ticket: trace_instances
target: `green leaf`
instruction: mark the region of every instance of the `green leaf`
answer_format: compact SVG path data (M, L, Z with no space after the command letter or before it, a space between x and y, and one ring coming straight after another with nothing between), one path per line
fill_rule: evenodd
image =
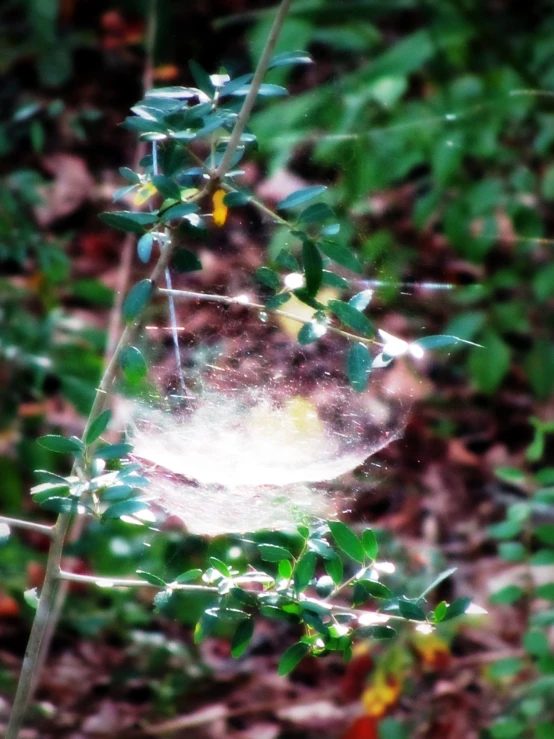
M405 619L419 621L426 621L426 614L416 603L409 601L400 599L398 603L399 612Z
M304 324L300 329L297 336L298 343L302 345L306 345L315 341L322 337L327 332L327 327L320 321L315 320Z
M377 556L378 552L378 545L377 540L375 534L373 530L368 528L363 531L362 536L362 544L364 548L365 552L367 556L370 560L375 560Z
M530 561L531 566L543 566L554 565L554 550L544 548L540 549L531 556Z
M332 535L338 547L348 556L354 560L363 563L366 555L362 543L353 531L345 524L339 521L329 521L328 525Z
M312 241L307 240L303 242L302 253L303 266L307 291L310 296L315 296L320 288L322 280L323 263L322 258L318 249Z
M242 191L233 191L226 194L223 199L223 204L228 207L234 207L246 205L250 201L252 197L249 193Z
M526 547L520 542L502 542L499 546L499 554L504 560L514 562L523 561L527 552Z
M550 649L548 639L544 631L535 630L531 630L524 634L523 641L523 646L528 654L534 657L541 657L550 653Z
M445 616L442 620L447 621L457 617L463 615L471 604L472 600L469 596L468 598L462 598L456 599L453 603L448 606Z
M231 578L231 573L228 567L224 562L219 559L215 557L209 557L209 562L210 566L217 570L222 575L227 578Z
M436 588L436 587L455 573L457 568L450 568L440 573L422 593L417 600L422 600L425 596Z
M490 536L495 539L499 539L499 540L512 538L520 534L523 528L522 521L513 520L511 521L503 521L489 526L488 531Z
M76 437L67 438L59 435L46 435L38 438L37 443L42 447L56 453L73 454L73 455L82 453L84 446L82 442Z
M261 606L259 610L260 614L265 617L271 619L275 620L284 621L288 623L297 623L298 621L296 616L288 613L275 606Z
M275 263L281 267L288 270L292 272L297 272L300 268L298 261L287 249L281 249L277 255L275 259Z
M353 389L357 392L363 392L367 386L371 368L371 357L367 348L363 343L354 343L349 349L346 362L346 370L349 381Z
M278 573L280 577L286 580L290 579L292 575L293 571L292 565L289 560L282 559L278 564Z
M96 441L105 431L108 425L112 415L111 410L108 409L99 414L91 423L86 433L84 441L87 446Z
M354 308L358 311L362 311L366 309L370 302L372 298L373 294L373 290L367 289L358 293L351 298L348 302L349 305Z
M309 652L309 646L301 642L297 642L288 648L281 657L278 667L278 674L284 676L291 672Z
M335 552L334 556L329 558L324 561L324 565L325 569L334 582L337 586L341 584L343 577L344 572L342 562L339 556Z
M152 233L144 233L139 239L137 243L137 253L140 259L143 263L147 263L150 259L152 251L154 241L154 237Z
M329 300L328 305L330 309L344 324L358 332L367 335L373 332L373 327L370 321L365 315L348 303L338 300Z
M482 336L481 341L483 348L475 348L471 351L468 364L471 376L478 389L485 393L492 393L499 387L510 368L511 356L510 350L506 344L496 333L489 332Z
M119 357L119 362L121 369L127 380L134 384L138 383L141 380L148 374L148 366L142 354L139 349L133 346L127 346L122 351Z
M392 592L384 585L380 582L368 579L357 580L355 584L361 586L370 597L378 599L387 599L392 598Z
M153 225L158 219L157 215L151 213L147 213L127 211L115 211L113 212L106 212L99 215L100 219L105 223L110 226L126 232L142 234L147 226Z
M524 665L523 659L512 657L510 658L506 658L500 659L490 666L488 672L491 677L498 680L515 677L522 669Z
M554 583L547 583L537 587L535 593L538 598L543 598L546 600L554 601Z
M282 560L288 560L292 559L292 554L286 549L280 546L269 544L259 544L258 547L262 559L266 561L275 562L279 562Z
M36 587L25 590L23 593L23 597L25 602L32 610L36 610L38 608L39 600Z
M134 487L124 484L116 484L101 492L101 500L105 503L129 499L130 497L134 497Z
M181 190L174 180L164 175L154 175L152 178L152 183L158 192L166 198L172 198L170 199L180 200L181 196Z
M332 558L334 555L334 551L332 547L325 541L320 539L310 539L307 543L309 549L315 552L323 558L326 559Z
M312 58L308 52L302 51L287 51L273 56L268 65L268 70L294 64L308 64L313 62Z
M122 127L129 131L138 132L142 134L167 134L168 128L166 124L136 116L128 116L123 122Z
M250 83L253 77L253 73L248 73L233 79L228 82L221 88L219 93L220 97L231 95L237 90L241 88L246 84Z
M338 243L325 240L320 240L318 245L324 255L334 262L356 273L362 273L362 267L356 254L349 248Z
M489 731L494 739L520 739L523 735L525 728L524 724L520 721L514 718L501 718L489 727Z
M384 625L370 625L366 626L362 626L357 629L355 633L358 638L366 638L378 640L388 640L394 638L397 633L392 627Z
M269 310L276 310L289 301L291 297L291 293L284 293L282 294L274 295L266 301L266 308Z
M552 739L554 736L554 722L541 722L535 725L535 739Z
M202 266L201 262L195 253L187 249L180 247L182 248L177 249L172 258L172 264L178 272L185 273L202 270Z
M279 275L273 270L264 266L257 269L255 273L256 277L258 281L267 286L277 291L281 286L281 281Z
M140 178L139 174L135 172L131 169L127 167L120 167L119 170L120 174L129 182L134 185L140 183Z
M294 584L296 592L302 592L308 585L314 576L317 555L311 551L304 553L294 568Z
M164 590L155 594L153 600L153 604L156 611L160 612L164 610L169 604L172 598L173 594L171 590Z
M337 288L341 290L349 289L350 286L348 281L340 276L332 272L327 270L323 270L322 286L328 286Z
M137 570L136 573L140 578L151 584L156 586L165 587L167 583L163 579L152 573L145 571L141 570Z
M160 214L160 220L165 223L166 222L175 219L180 219L198 211L200 207L195 203L179 203L170 207Z
M233 636L231 643L231 653L234 658L240 657L247 649L253 635L254 629L254 624L253 619L249 618L240 621Z
M287 89L279 85L268 83L262 83L256 95L263 97L279 97L288 95ZM246 84L234 90L230 94L234 96L246 96L251 88L251 84Z
M412 343L417 345L426 350L432 350L463 343L473 345L473 343L457 337L449 335L432 335L423 337L413 342Z
M514 603L518 600L523 597L524 593L523 589L521 587L514 585L509 585L490 595L490 603L497 605L510 605Z
M149 507L148 503L143 500L132 499L116 503L106 509L102 515L102 519L116 519L136 513Z
M196 95L196 90L193 88L181 86L169 86L167 87L150 89L146 92L145 97L150 98L185 99L197 96Z
M335 585L331 577L327 575L318 578L316 585L316 589L317 595L321 598L326 598L331 595L334 590Z
M198 579L202 574L202 570L197 568L186 571L181 574L175 579L178 584L185 584L193 581Z
M295 191L291 194L277 203L276 208L280 210L292 208L309 201L322 194L327 189L326 186L320 185L316 185Z
M335 215L331 208L325 203L316 203L310 205L301 212L297 220L298 224L307 224L320 223L329 218L334 218Z
M347 326L365 335L373 333L373 327L370 320L362 313L348 303L345 303L341 300L330 300L328 304L332 312Z
M56 513L67 513L74 514L79 511L79 502L77 498L73 497L57 497L50 497L44 500L40 500L41 507ZM35 496L38 502L39 496Z
M118 444L111 444L99 448L94 451L93 456L98 459L110 460L115 459L119 459L125 456L132 451L133 447L131 444L123 443Z
M213 96L215 89L210 77L203 67L194 60L189 60L188 66L196 86L203 92L211 98Z
M66 496L69 492L69 485L66 480L62 479L63 480L42 483L31 488L30 493L34 497L36 502L41 502L51 497Z
M549 545L554 546L554 524L541 524L535 528L535 534L538 539L543 543Z
M441 601L435 608L433 614L433 619L435 623L441 622L446 614L448 607L446 601Z
M149 301L153 291L153 282L148 279L144 279L135 284L128 293L123 303L122 310L123 317L126 322L133 321L144 309Z

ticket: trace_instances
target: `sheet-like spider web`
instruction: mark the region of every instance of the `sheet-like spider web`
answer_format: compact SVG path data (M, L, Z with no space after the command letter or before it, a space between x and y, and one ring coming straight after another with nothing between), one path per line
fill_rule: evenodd
M312 344L300 346L292 333L290 324L240 305L222 306L196 300L178 304L178 365L171 347L171 321L145 327L142 341L155 359L150 375L156 390L130 406L129 436L151 482L148 494L166 513L180 517L190 532L209 535L227 532L248 532L263 529L289 529L301 521L336 516L347 504L337 479L351 472L402 433L410 403L409 392L397 396L387 368L373 371L367 390L359 394L351 388L345 373L345 361L350 341L330 332ZM333 481L333 493L329 494L329 481Z

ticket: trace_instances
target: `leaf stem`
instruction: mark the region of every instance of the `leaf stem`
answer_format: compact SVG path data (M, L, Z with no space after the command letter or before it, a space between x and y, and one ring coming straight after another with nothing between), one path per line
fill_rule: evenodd
M46 571L37 609L31 630L5 739L17 739L22 726L28 704L31 698L36 680L37 667L42 660L44 653L41 649L41 645L50 627L50 622L60 579L60 566L64 543L73 518L73 514L60 514L54 527L51 544L46 565ZM84 440L91 423L104 408L117 373L120 354L124 347L131 343L136 334L145 307L134 321L126 326L108 363L96 392L95 398L81 438ZM168 244L162 251L149 279L155 283L163 274L172 254L172 245ZM198 199L204 195L203 190L194 197Z
M149 582L143 579L102 577L93 575L83 575L71 572L60 571L57 577L61 580L78 583L95 585L99 587L112 588L134 588L143 587L161 590L166 588ZM217 593L219 589L207 585L193 584L167 583L167 589L193 592L212 592Z
M6 524L10 527L33 531L43 534L49 537L53 537L54 526L41 524L34 522L19 519L5 516L0 516L0 524Z
M221 162L214 174L215 178L221 180L230 168L231 162L238 146L256 100L257 95L268 67L275 46L291 4L291 0L282 0L263 50L258 62L249 90L239 114Z
M182 290L171 290L159 288L158 293L165 295L172 295L177 298L184 299L194 299L220 303L226 305L238 305L243 307L261 311L286 318L302 324L308 324L312 322L312 318L306 319L280 309L271 309L260 303L253 302L241 295L236 297ZM342 336L346 338L367 344L377 345L381 345L380 342L365 337L359 336L330 325L326 326L328 331Z

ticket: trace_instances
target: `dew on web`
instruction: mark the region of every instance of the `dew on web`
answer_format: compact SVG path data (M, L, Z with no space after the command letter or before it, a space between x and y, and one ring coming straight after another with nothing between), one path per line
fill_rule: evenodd
M402 388L395 387L395 374L389 367L373 371L367 389L359 394L350 387L344 370L349 341L328 331L312 344L301 346L295 336L301 325L266 311L263 315L240 302L227 306L194 300L177 302L181 371L174 359L171 327L165 318L159 325L147 325L142 334L143 349L151 355L150 393L121 402L134 452L151 482L148 491L153 502L169 515L179 517L190 532L203 535L250 532L263 529L290 529L303 521L333 517L343 513L352 501L343 492L342 479L402 434L414 390L420 381L415 365L402 373Z

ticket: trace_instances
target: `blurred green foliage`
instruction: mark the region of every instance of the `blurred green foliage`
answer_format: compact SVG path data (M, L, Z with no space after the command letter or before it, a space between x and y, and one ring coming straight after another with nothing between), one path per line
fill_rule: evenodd
M462 284L451 301L452 316L443 331L482 344L487 350L466 350L468 371L476 390L493 394L509 376L524 376L536 399L547 400L554 388L554 348L548 334L553 319L554 271L551 261L552 243L543 239L549 225L554 176L549 161L554 147L554 100L549 93L554 77L554 45L551 15L540 12L545 3L534 4L533 8L506 1L485 14L475 0L451 0L439 3L406 0L390 4L370 2L334 3L323 0L294 6L280 38L280 48L308 47L317 61L333 68L329 80L257 114L251 123L260 140L261 153L274 171L283 166L296 167L298 158L333 184L334 205L348 218L355 215L355 225L342 224L341 239L356 244L370 272L383 280L450 278L437 272L436 260L442 261L445 247L458 256ZM250 32L252 55L256 56L270 20L263 17ZM279 130L275 130L275 112L278 108ZM270 79L283 78L280 69Z
M309 48L322 72L273 70L267 81L292 84L295 94L257 113L251 123L260 143L258 159L273 171L285 166L331 185L328 194L341 226L339 241L356 249L368 276L386 280L451 280L462 284L444 303L450 318L437 329L483 345L485 350L460 348L474 389L489 396L511 384L529 390L538 402L549 400L554 389L554 345L552 339L554 275L549 238L554 194L554 98L549 97L554 81L554 21L547 2L523 4L508 0L485 12L478 0L414 0L334 2L327 0L297 0L286 23L276 51ZM64 103L50 92L73 82L75 49L93 43L93 34L61 26L57 1L13 0L0 10L1 22L23 19L15 35L0 48L0 65L11 83L2 91L0 225L1 388L0 415L3 452L0 461L5 513L26 507L30 468L55 468L53 455L33 442L44 425L44 410L25 418L20 412L22 404L39 403L59 393L83 414L87 412L102 365L103 332L70 319L63 304L80 290L71 279L70 234L42 234L32 215L44 180L37 158L59 130L51 125L63 113ZM189 650L147 633L151 606L131 601L121 593L91 595L86 609L70 600L66 625L84 636L113 628L151 672L160 708L170 711L175 697L186 692L196 673ZM170 578L189 567L204 567L209 555L224 559L235 542L225 539L206 544L196 539L183 543L181 536L153 537L146 552L143 531L131 535L123 523L93 524L72 548L101 575L129 574L139 564ZM490 731L493 737L520 736L530 725L538 738L549 736L553 726L543 720L544 690L551 688L552 662L541 636L553 617L548 612L531 622L523 645L539 676ZM551 505L550 480L543 491L539 472L532 480L532 501L511 505L507 520L491 531L505 560L513 562L540 557L551 564L551 524L536 524L530 551L522 537L537 506ZM13 536L2 550L2 579L9 592L21 593L26 566L38 557ZM255 9L246 33L255 59L271 23L268 11ZM31 96L14 70L32 58L39 94ZM496 664L491 678L505 682L521 672L522 662ZM81 285L87 306L101 305L107 297L96 284ZM203 604L188 602L174 612L189 624L195 622ZM496 603L511 603L528 596L516 586L496 596ZM542 457L537 449L549 431L538 424L534 451L527 452L530 464ZM285 234L277 230L268 249L274 268ZM86 133L80 113L70 119L74 133L82 138ZM394 579L408 578L415 598L420 583L401 567ZM236 32L233 17L217 19L217 27ZM185 668L167 675L167 665L176 661Z

